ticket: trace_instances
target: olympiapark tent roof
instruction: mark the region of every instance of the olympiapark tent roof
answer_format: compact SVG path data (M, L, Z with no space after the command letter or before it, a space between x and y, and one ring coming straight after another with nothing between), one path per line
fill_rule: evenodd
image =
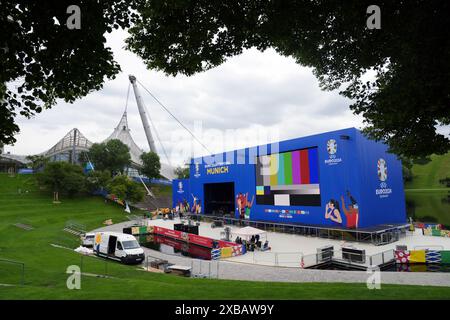
M78 129L75 128L70 131L59 141L51 148L45 152L40 154L49 157L63 153L72 151L74 145L77 152L82 151L88 151L93 143L86 138ZM119 140L129 147L132 164L136 167L143 165L140 157L143 152L134 141L130 133L127 118L127 112L125 111L116 127L109 137L105 141L115 139ZM160 174L165 178L171 180L175 179L174 168L166 163L161 163L161 167ZM7 157L13 158L12 154Z
M130 151L131 161L135 164L140 165L141 163L140 156L144 151L138 147L131 136L130 131L127 120L127 112L125 111L121 119L116 127L109 137L105 141L105 142L110 140L117 139L119 140L129 147Z
M70 152L73 148L74 144L77 151L88 151L91 146L92 146L92 142L87 139L76 127L70 131L59 141L51 148L45 152L41 154L47 157L50 157L54 155L66 152Z
M144 151L137 146L132 137L130 131L128 124L127 117L127 113L126 110L123 114L121 119L116 127L113 132L105 141L108 141L112 139L117 139L121 141L130 148L130 152L131 160L135 165L142 165L142 162L140 158L141 155ZM175 179L174 168L168 164L162 163L161 161L161 167L160 174L167 179L171 180Z

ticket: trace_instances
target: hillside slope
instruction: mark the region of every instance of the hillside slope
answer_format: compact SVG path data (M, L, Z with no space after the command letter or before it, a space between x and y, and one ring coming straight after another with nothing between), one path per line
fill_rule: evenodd
M413 181L409 182L405 184L405 189L428 189L443 188L443 185L439 183L439 180L450 176L450 152L444 155L432 155L431 157L432 161L425 165L421 165L415 164L412 169L413 177Z
M424 165L414 165L412 169L413 179L411 182L405 183L405 193L407 205L407 214L416 221L431 222L435 222L443 224L450 227L450 189L439 183L439 180L450 176L450 152L444 155L435 155L431 156L432 161Z
M366 284L340 283L276 283L187 278L157 273L146 273L134 267L91 257L84 257L70 249L77 246L79 242L78 238L62 231L67 220L73 220L84 225L90 230L101 226L104 220L109 219L118 222L126 219L122 208L111 202L106 203L99 197L83 197L71 198L61 197L61 204L53 204L51 195L40 193L34 182L33 176L21 176L11 177L0 174L0 232L1 236L0 249L0 284L12 284L13 286L0 286L0 299L170 299L234 299L238 300L251 299L413 299L444 299L450 297L450 288L442 287L383 285L383 290L367 290ZM81 290L68 290L66 283L69 275L65 272L69 266L80 266L85 274L81 280ZM1 259L15 260L25 263L25 272L24 285L20 286L21 275L20 268ZM19 222L32 226L33 230L26 230L14 225ZM92 276L108 274L110 278Z

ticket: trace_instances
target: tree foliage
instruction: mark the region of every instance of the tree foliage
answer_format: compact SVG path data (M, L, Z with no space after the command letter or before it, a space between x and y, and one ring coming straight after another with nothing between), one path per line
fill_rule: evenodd
M245 0L239 1L198 0L117 0L105 1L75 0L21 1L3 0L0 21L2 28L0 35L0 140L10 144L15 141L13 135L20 131L13 118L19 114L29 117L53 106L58 98L70 102L102 87L104 79L112 79L121 70L103 36L114 29L131 27L127 47L142 58L149 68L160 70L172 75L181 74L191 75L220 65L228 58L242 53L245 49L254 47L262 51L272 47L280 54L294 58L297 63L312 68L322 87L327 90L340 89L341 94L353 100L350 109L364 117L366 124L365 132L372 138L387 141L395 153L411 157L422 157L433 153L442 154L450 149L450 138L435 129L442 125L450 125L450 42L448 22L450 3L445 0L427 1L419 0L401 1L381 0L376 3L381 9L381 30L369 30L366 26L368 6L374 4L367 0L329 1L280 1ZM71 30L66 27L67 7L74 4L79 5L82 12L81 30ZM368 72L372 72L375 76L366 78Z
M88 153L90 159L94 165L95 169L100 171L107 170L113 174L123 172L125 167L131 164L131 158L128 146L127 146L119 140L113 139L106 142L98 143L94 143L91 147Z
M71 196L81 192L85 192L85 179L82 168L80 166L68 163L69 162L52 162L47 164L42 172L38 174L38 183L42 186L54 192L65 193Z
M188 165L183 165L185 166L180 166L175 169L175 175L176 175L178 179L188 179L190 175L190 169Z
M92 192L94 192L98 190L106 189L111 180L111 174L110 172L106 170L102 171L96 170L97 171L91 170L86 175L86 187L87 191Z
M30 155L25 158L30 161L29 167L31 167L35 172L41 170L46 166L50 159L42 155Z
M105 1L75 0L19 1L1 0L0 23L2 29L0 35L0 140L8 144L15 142L14 134L20 131L13 118L19 114L29 117L55 105L57 99L62 99L67 102L72 102L94 90L101 89L105 79L113 79L120 70L119 66L114 60L112 51L106 44L105 34L121 27L126 28L130 26L130 20L134 17L135 0L111 0ZM78 5L81 10L81 29L69 29L65 24L70 15L66 11L70 5Z
M160 178L160 170L161 168L160 159L157 153L151 152L145 152L147 153L142 153L140 157L142 161L143 165L141 169L140 168L140 172L150 179L153 179Z
M116 175L110 182L107 187L107 188L110 193L115 195L121 199L125 200L129 202L138 202L143 199L145 195L145 191L141 185L134 181L126 175Z
M182 74L191 75L222 64L227 58L242 53L244 49L255 47L261 51L272 47L280 54L294 58L301 65L312 67L323 89L332 90L340 88L341 94L353 100L350 107L355 113L363 116L366 124L365 132L374 139L387 141L395 153L412 157L426 156L432 153L442 154L450 149L449 137L436 131L437 126L450 124L450 43L448 17L450 13L450 2L444 0L432 1L415 0L407 1L380 0L376 3L381 9L381 29L367 29L366 24L369 15L366 8L374 2L365 0L333 1L257 1L253 0L233 1L203 0L189 1L167 0L141 1L137 8L139 19L130 30L131 37L127 40L127 47L142 58L149 68L161 70L170 75ZM369 71L375 76L365 80Z

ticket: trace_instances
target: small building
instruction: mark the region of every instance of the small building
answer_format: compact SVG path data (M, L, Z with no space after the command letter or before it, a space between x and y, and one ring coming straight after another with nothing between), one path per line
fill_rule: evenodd
M18 173L19 170L27 167L27 163L29 162L26 158L25 156L17 155L13 155L9 153L5 153L1 152L0 155L0 173L6 173L13 174Z

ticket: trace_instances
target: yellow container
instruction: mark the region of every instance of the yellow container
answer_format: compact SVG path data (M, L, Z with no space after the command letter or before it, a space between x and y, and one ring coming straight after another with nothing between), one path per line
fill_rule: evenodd
M223 247L225 248L221 248L221 258L227 258L232 256L232 253L233 251L232 247Z
M425 250L411 250L410 253L409 261L411 264L416 263L425 263L426 261L426 259Z
M132 231L131 229L132 235L138 235L139 233L139 227L132 227Z

